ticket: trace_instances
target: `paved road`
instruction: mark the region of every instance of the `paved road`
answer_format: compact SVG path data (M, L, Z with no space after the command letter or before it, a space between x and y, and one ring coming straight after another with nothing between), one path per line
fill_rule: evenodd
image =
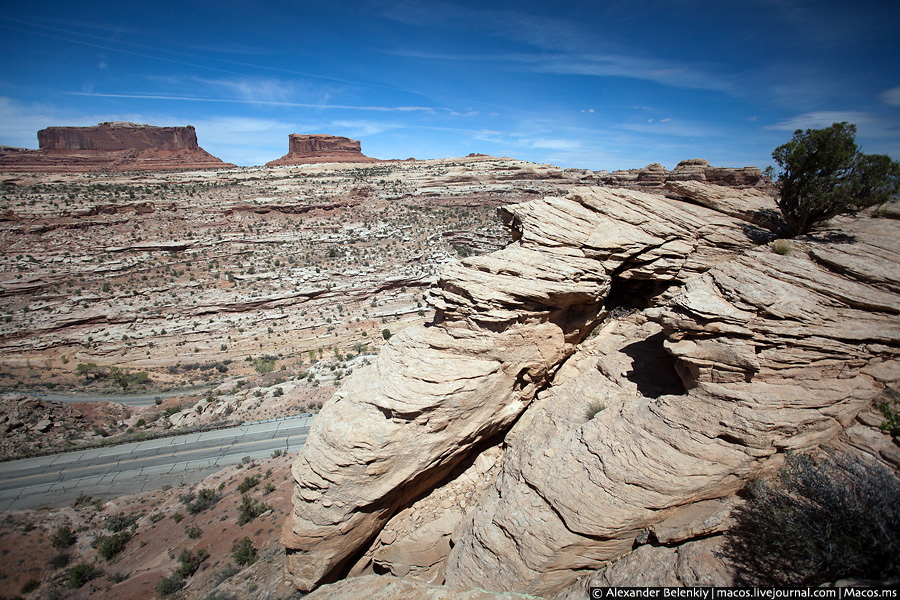
M0 510L63 506L69 504L82 493L94 497L107 498L161 488L166 484L174 485L196 482L228 465L239 463L246 456L256 459L268 457L276 449L297 453L305 442L313 417L304 416L213 431L125 444L104 448L76 451L67 453L0 463Z
M42 392L36 392L22 391L22 393L37 397L48 401L68 403L97 402L112 402L134 406L146 406L154 403L157 398L163 398L201 393L216 386L202 386L196 388L149 394L136 394L128 395L124 394L94 395L64 394L54 394Z

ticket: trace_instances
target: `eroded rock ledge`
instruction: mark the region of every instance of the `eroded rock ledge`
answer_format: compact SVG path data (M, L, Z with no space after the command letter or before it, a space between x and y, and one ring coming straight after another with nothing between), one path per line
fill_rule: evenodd
M753 212L734 210L721 190L705 190L715 202L682 202L631 190L583 188L566 196L529 201L500 210L515 242L500 251L450 264L429 296L438 313L434 325L409 329L394 337L370 368L356 372L321 412L293 469L297 485L282 539L288 551L287 568L296 586L305 591L346 573L391 572L463 589L479 588L551 595L650 540L671 546L726 529L732 495L751 477L778 466L784 450L812 448L835 440L888 382L900 378L900 237L894 220L865 218L841 223L841 229L795 241L792 252L781 256L758 242L773 236L752 219L756 209L768 210L762 197ZM655 294L654 307L621 319L610 319L588 339L588 334L607 315L606 297L621 297L627 288ZM586 412L593 402L605 407L591 417Z

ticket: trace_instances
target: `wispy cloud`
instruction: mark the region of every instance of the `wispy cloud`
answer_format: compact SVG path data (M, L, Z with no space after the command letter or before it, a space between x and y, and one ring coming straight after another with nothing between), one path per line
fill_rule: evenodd
M704 69L693 63L617 54L531 54L506 57L506 61L517 61L521 64L527 65L535 72L603 77L619 77L651 81L673 87L732 92L737 88L727 76L715 73L712 69Z
M330 123L332 127L338 129L342 133L354 138L374 136L392 130L403 128L404 126L398 123L377 121L361 120L335 120Z
M763 129L792 132L798 129L819 128L827 127L836 122L849 122L861 126L872 124L876 120L874 116L868 113L852 111L818 111L802 114L780 122L762 127Z
M615 129L656 136L668 136L672 137L705 139L716 138L727 134L722 128L713 127L704 123L678 119L674 120L670 117L658 120L652 119L639 122L630 121L614 125Z
M893 106L900 106L900 86L887 90L880 94L879 97L884 103Z
M307 103L254 99L228 98L217 98L186 96L147 94L119 94L92 92L67 92L66 95L98 97L158 100L219 103L256 104L287 107L303 108L334 109L385 112L422 112L433 113L439 110L448 110L431 107L411 106L369 106L316 103Z
M857 125L857 142L863 147L866 152L896 154L900 149L897 145L897 133L900 129L900 118L858 111L819 111L799 115L762 128L769 130L791 132L798 130L824 128L838 122L848 122Z

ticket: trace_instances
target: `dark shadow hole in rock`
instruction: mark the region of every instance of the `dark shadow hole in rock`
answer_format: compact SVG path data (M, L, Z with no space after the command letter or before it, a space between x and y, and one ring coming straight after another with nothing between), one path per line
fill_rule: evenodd
M676 369L676 359L666 351L663 344L665 338L664 333L660 332L645 339L628 345L623 348L622 352L633 359L633 368L625 374L626 378L636 384L639 391L646 397L654 399L664 395L683 395L686 391L685 386Z
M651 307L655 304L655 298L666 291L674 283L666 281L624 279L613 275L609 292L604 301L604 308L616 318L625 314Z

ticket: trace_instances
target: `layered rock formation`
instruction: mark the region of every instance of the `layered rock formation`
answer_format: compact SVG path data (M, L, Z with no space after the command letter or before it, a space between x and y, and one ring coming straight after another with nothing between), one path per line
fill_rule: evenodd
M757 185L762 180L762 171L756 167L731 168L725 167L712 167L706 159L690 159L679 162L673 171L666 170L664 166L656 162L640 169L619 170L610 172L602 171L596 173L600 183L607 186L640 189L662 188L667 182L697 181L721 186L738 187L751 187Z
M148 125L123 122L105 122L92 127L50 127L37 132L40 150L61 151L96 150L100 151L137 150L197 150L199 147L194 126L178 127L156 127Z
M311 135L301 134L289 134L289 152L285 156L265 164L268 166L284 166L320 163L343 162L379 162L378 159L371 158L362 154L360 141L338 136L315 134Z
M162 127L124 122L104 122L92 127L49 127L38 132L39 151L0 151L0 170L16 172L80 172L102 170L126 171L143 170L201 169L234 166L211 155L199 147L195 127Z
M606 566L627 555L637 566L654 556L678 566L678 576L630 583L729 584L729 568L710 557L715 541L689 543L725 530L734 496L750 478L776 468L787 450L806 450L849 437L843 434L887 384L900 379L900 226L891 219L860 219L797 241L786 255L758 243L776 237L756 217L775 207L761 194L747 207L722 189L686 179L676 193L690 202L629 190L578 188L565 197L545 197L500 210L514 242L502 250L449 265L429 296L438 313L432 326L411 328L394 337L371 368L356 372L323 409L293 470L297 485L283 535L291 578L304 591L345 573L392 572L464 589L508 590L547 596L564 591L579 577L601 568L605 584L623 584L622 574L635 572L625 561ZM889 436L867 433L865 450L889 461L898 455ZM613 305L652 296L652 308L631 314ZM629 554L648 542L684 548L663 555L651 549ZM606 323L588 338L593 327L604 318Z

